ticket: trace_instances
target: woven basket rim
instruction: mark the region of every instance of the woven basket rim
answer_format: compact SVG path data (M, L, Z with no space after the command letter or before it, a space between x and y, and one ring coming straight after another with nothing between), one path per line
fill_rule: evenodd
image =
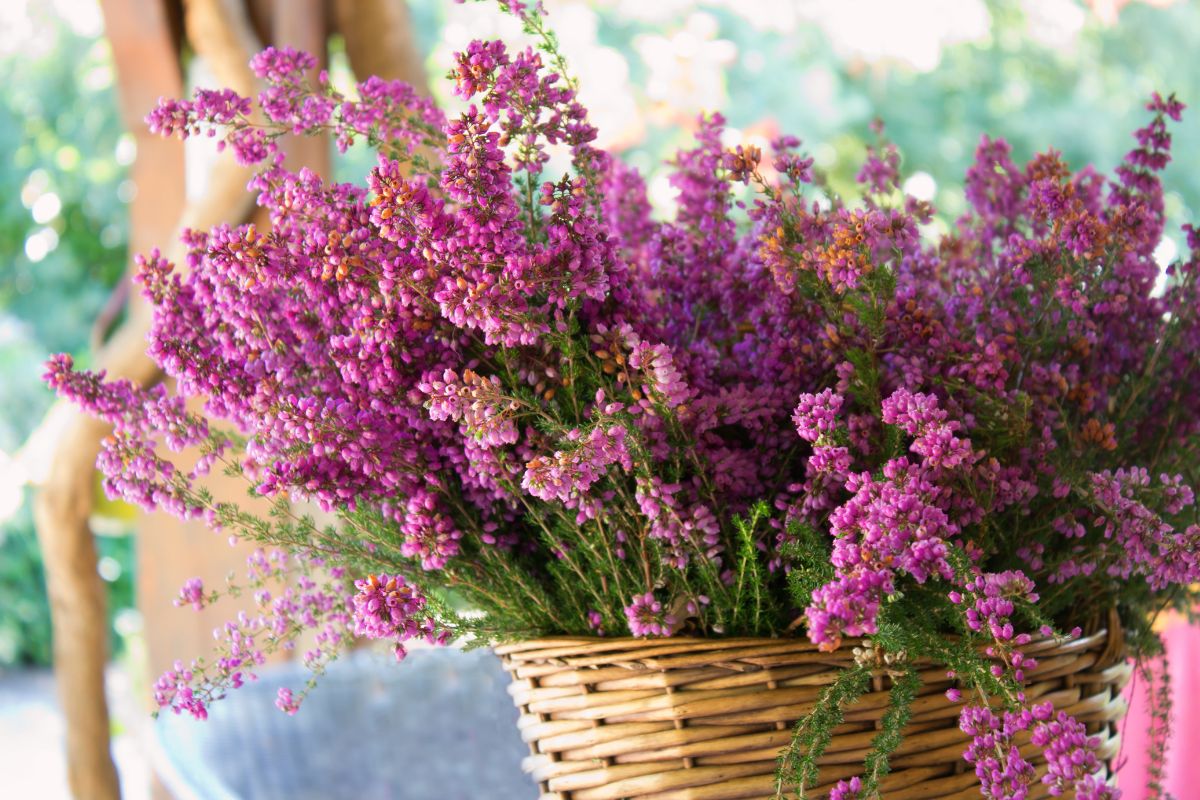
M708 637L686 636L656 637L632 637L552 635L493 644L489 647L499 656L522 660L544 656L541 651L574 651L578 654L599 655L609 651L645 650L714 651L744 647L776 647L794 652L802 651L838 653L870 643L870 637L845 638L833 651L822 651L819 646L801 636L754 637L746 636L720 636ZM1076 637L1057 637L1034 634L1028 644L1018 648L1024 653L1031 655L1048 652L1069 652L1090 648L1098 642L1109 639L1109 627L1101 627ZM1111 638L1124 640L1118 625ZM925 663L929 659L916 659ZM948 635L947 639L957 638Z

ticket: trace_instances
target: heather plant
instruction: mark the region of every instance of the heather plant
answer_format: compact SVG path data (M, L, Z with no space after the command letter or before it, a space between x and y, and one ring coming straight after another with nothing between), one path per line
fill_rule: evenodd
M209 703L249 678L266 653L317 630L305 660L317 673L356 636L389 641L400 659L409 639L482 643L555 634L658 637L806 635L823 650L856 645L857 664L830 684L780 756L779 790L805 795L841 715L879 673L892 676L892 701L861 775L838 784L834 798L874 796L921 685L916 659L944 665L985 797L1024 797L1036 780L1079 797L1116 797L1083 724L1022 691L1033 643L1119 623L1135 657L1157 655L1153 614L1194 603L1200 574L1200 528L1193 496L1200 431L1199 231L1187 230L1189 253L1162 275L1151 255L1163 231L1162 171L1182 104L1155 94L1134 148L1112 177L1071 169L1052 151L1018 167L1004 141L984 139L965 181L970 208L943 237L931 233L932 207L901 192L900 155L880 132L859 173L865 200L851 207L830 191L794 137L780 137L770 150L723 146L720 116L702 120L695 145L673 161L678 210L670 221L653 217L640 176L591 144L596 135L539 11L508 2L542 48L512 52L501 42L472 42L449 77L468 108L450 120L406 85L367 78L353 97L304 81L315 60L291 50L265 50L251 65L267 87L255 102L229 91L199 91L191 101L164 101L149 119L162 134L212 135L258 172L251 185L272 223L186 232L187 263L175 266L155 252L139 261L139 281L156 310L149 353L177 383L179 395L74 371L67 356L49 362L50 385L114 425L100 460L109 493L263 544L236 590L253 592L254 609L223 628L217 658L177 664L155 687L160 706L204 717ZM341 148L365 138L381 155L364 188L284 170L276 139L286 133L329 133ZM222 468L274 504L266 519L211 498L202 475ZM215 594L197 580L182 588L179 605L204 606ZM337 513L327 526L294 509L298 499ZM1019 745L1030 740L1047 758L1041 779ZM164 457L161 448L201 453L188 469ZM284 689L277 704L294 713L304 696ZM204 398L205 417L185 409L190 396Z

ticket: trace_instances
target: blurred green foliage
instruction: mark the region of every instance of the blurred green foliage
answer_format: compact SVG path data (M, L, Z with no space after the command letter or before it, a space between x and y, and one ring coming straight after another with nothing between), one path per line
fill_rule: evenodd
M51 656L50 622L40 555L28 503L0 531L0 659L0 667L18 664L48 664ZM127 535L97 537L99 568L108 589L109 619L114 619L124 610L134 607L134 539ZM123 639L114 635L115 651L120 652Z
M87 346L92 323L125 268L127 232L126 202L133 187L126 182L126 165L133 159L132 139L122 132L117 112L110 53L105 40L77 35L45 4L30 3L29 12L37 20L37 46L0 56L0 151L6 155L0 162L0 410L0 450L13 455L40 421L53 399L41 382L42 364L50 352L72 351L80 364L88 364ZM0 523L0 664L47 662L50 650L50 626L41 563L27 501L14 515ZM132 605L132 540L125 535L98 538L109 595L110 616Z
M72 351L86 361L86 346L93 319L125 267L126 208L117 199L127 172L115 156L123 136L115 107L111 61L105 41L82 39L49 16L45 22L56 41L45 56L31 58L22 53L9 54L0 64L0 150L12 156L0 162L0 251L5 254L6 267L0 278L0 367L7 379L0 386L0 402L6 410L0 426L0 447L12 453L47 409L51 395L40 382L41 364L49 352Z
M853 195L853 181L867 144L875 139L868 126L874 118L882 118L903 156L905 174L923 170L937 182L935 202L943 216L954 217L964 209L961 182L982 134L1008 139L1018 163L1053 146L1075 169L1090 163L1107 174L1133 146L1132 131L1146 122L1144 104L1152 92L1175 93L1191 107L1175 127L1174 161L1166 173L1168 215L1175 230L1183 222L1195 222L1200 211L1200 70L1189 55L1200 33L1200 3L1180 0L1163 9L1135 1L1123 7L1116 23L1107 24L1081 2L1075 5L1083 26L1065 47L1036 36L1042 23L1021 11L1037 4L989 0L990 30L982 39L946 46L936 67L925 73L897 64L872 64L840 57L825 30L804 21L784 31L774 30L757 4L701 3L682 9L669 20L647 24L606 12L600 14L599 41L627 55L633 91L641 93L651 77L647 64L634 53L639 36L681 31L698 8L718 20L716 37L733 43L737 55L724 71L723 98L715 99L731 127L743 130L769 122L780 131L801 137L840 192ZM647 139L628 154L650 169L690 142L688 132L676 124L649 128Z
M0 537L0 609L0 665L23 663L49 663L51 645L48 610L40 557L28 507L24 507L5 526Z

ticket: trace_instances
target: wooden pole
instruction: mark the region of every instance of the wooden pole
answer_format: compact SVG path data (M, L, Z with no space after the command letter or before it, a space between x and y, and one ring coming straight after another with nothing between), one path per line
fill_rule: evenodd
M111 756L109 722L103 676L109 647L104 588L96 569L96 551L89 524L95 489L94 466L102 437L107 434L107 426L78 412L59 410L50 417L64 422L56 427L50 468L34 501L34 515L43 554L54 629L55 676L66 723L66 753L69 785L75 797L84 800L115 800L120 797L119 779ZM170 234L177 222L182 201L182 147L150 136L139 118L159 95L178 94L182 87L176 53L164 8L158 0L105 0L102 4L119 76L119 95L127 125L134 135L140 152L131 177L141 196L133 202L131 228L137 234L156 238ZM149 316L144 305L134 304L127 321L97 354L96 363L112 375L146 383L156 380L157 370L144 353Z
M355 75L362 79L372 75L387 79L402 80L428 95L428 85L421 52L417 44L406 0L332 0L335 29L344 37L348 57Z

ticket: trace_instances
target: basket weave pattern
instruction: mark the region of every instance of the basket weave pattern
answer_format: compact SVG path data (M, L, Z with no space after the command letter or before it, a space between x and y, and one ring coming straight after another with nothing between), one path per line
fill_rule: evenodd
M523 642L494 648L514 680L509 691L520 711L519 727L532 752L523 765L539 784L542 800L721 800L775 797L777 754L789 741L795 721L810 711L819 691L854 661L853 642L831 653L820 652L805 639L610 639L562 637ZM1120 691L1132 672L1104 630L1069 642L1035 641L1022 650L1038 659L1038 667L1027 675L1027 695L1073 714L1100 740L1101 758L1115 757L1119 742L1116 725L1126 710ZM923 682L902 744L891 760L892 772L881 783L882 794L890 800L978 797L977 777L961 757L968 738L957 728L958 707L943 696L950 684L943 668L917 662ZM888 703L889 680L881 670L867 694L848 708L821 762L820 784L809 795L822 798L836 780L858 774ZM1043 772L1040 753L1026 742L1021 751ZM1049 796L1039 782L1029 797Z

